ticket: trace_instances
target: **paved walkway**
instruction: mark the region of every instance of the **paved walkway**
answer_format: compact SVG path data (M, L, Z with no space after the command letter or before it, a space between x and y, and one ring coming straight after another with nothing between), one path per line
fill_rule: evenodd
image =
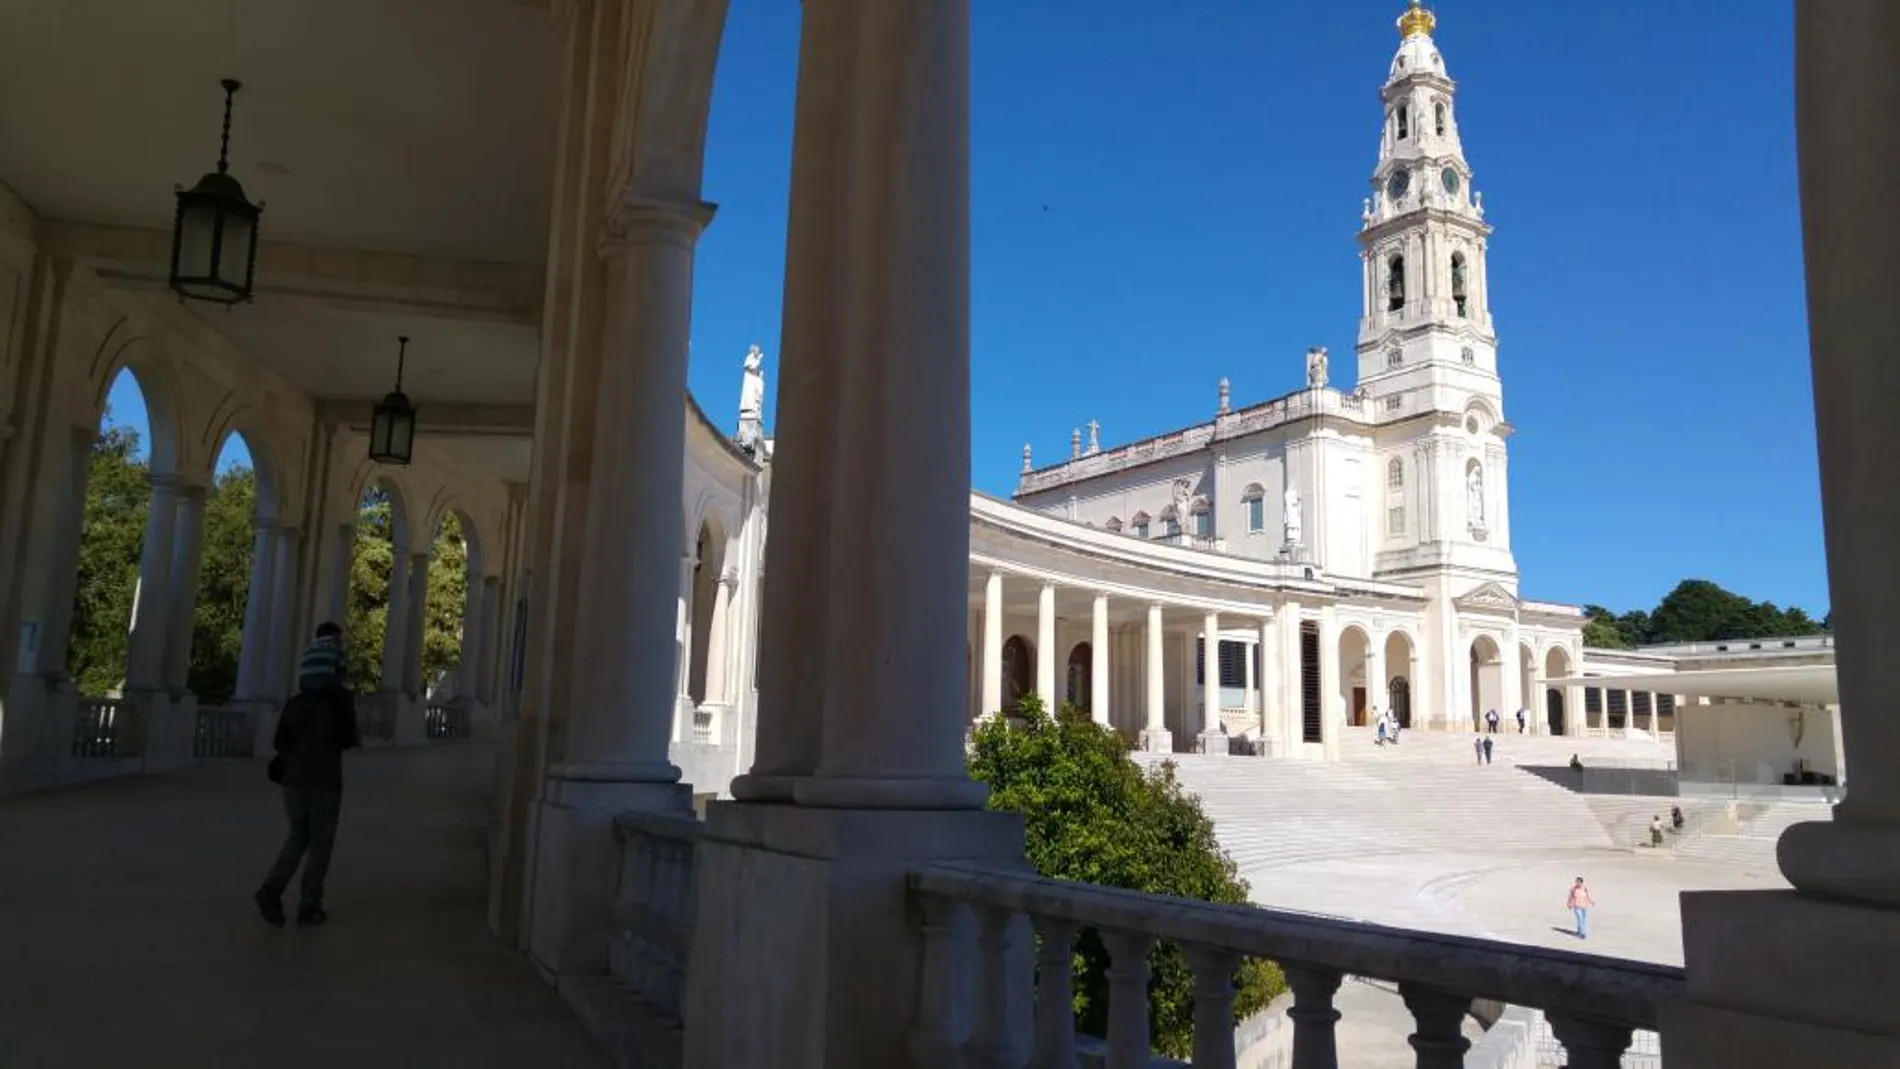
M305 1069L443 1066L474 1069L539 1065L594 1068L608 1063L571 1013L521 957L490 940L484 926L486 800L493 752L481 743L429 749L370 751L346 757L347 790L327 900L332 922L322 930L274 929L262 923L249 899L284 835L281 805L260 764L227 765L0 800L0 1066L46 1068L115 1066Z

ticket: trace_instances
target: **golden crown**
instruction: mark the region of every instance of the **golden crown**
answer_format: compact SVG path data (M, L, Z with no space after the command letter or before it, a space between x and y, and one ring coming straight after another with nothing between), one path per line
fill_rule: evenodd
M1398 18L1397 23L1402 39L1421 34L1429 35L1435 30L1436 20L1433 13L1421 6L1420 0L1412 0L1407 10Z

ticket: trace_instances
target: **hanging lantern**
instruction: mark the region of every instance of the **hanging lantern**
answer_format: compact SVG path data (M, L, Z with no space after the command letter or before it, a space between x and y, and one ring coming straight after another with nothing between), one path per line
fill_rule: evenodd
M226 78L221 82L226 94L223 129L216 171L203 176L191 190L176 186L177 212L171 252L170 288L182 297L229 305L252 300L258 223L263 204L250 204L240 183L227 172L233 94L241 87L238 81Z
M369 457L374 462L395 465L407 465L411 462L416 426L416 410L401 389L408 336L400 336L399 341L399 356L395 387L374 409L370 434Z

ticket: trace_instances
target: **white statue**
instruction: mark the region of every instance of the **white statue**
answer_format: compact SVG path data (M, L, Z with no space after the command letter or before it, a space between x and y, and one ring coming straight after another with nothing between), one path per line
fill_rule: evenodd
M1315 347L1307 350L1307 384L1309 388L1321 388L1326 386L1328 381L1327 370L1328 364L1326 347Z
M1290 546L1300 545L1302 537L1302 508L1300 495L1296 488L1289 486L1285 492L1284 501L1284 531L1285 543Z
M1467 478L1467 506L1469 522L1474 527L1483 527L1485 515L1484 500L1484 490L1482 470L1475 466L1470 469Z
M764 355L759 345L752 345L744 357L742 387L739 408L739 423L736 443L748 452L755 452L763 436L763 407L765 386L762 366Z

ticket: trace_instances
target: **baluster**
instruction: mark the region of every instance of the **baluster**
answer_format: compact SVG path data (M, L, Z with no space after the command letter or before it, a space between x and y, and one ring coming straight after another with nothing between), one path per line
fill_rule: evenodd
M1547 1012L1546 1016L1556 1037L1565 1047L1568 1069L1618 1069L1624 1053L1630 1044L1633 1030L1630 1026L1575 1015Z
M1294 1022L1292 1069L1338 1069L1335 1026L1341 1015L1334 1007L1333 1000L1342 980L1342 974L1336 969L1283 963L1283 972L1295 996L1295 1004L1287 1013Z
M1100 936L1111 958L1106 974L1110 986L1105 1069L1146 1069L1152 1059L1152 1042L1149 1017L1148 988L1150 973L1148 954L1153 944L1152 937L1138 933L1102 930Z
M1040 941L1037 954L1037 999L1034 1048L1031 1069L1076 1069L1072 971L1075 926L1068 921L1054 918L1036 917L1033 922Z
M1006 982L1014 913L1002 908L980 904L973 908L978 924L978 960L973 1027L965 1063L973 1069L1020 1069L1020 1062L1016 1059L1009 1027L1009 998L1012 989Z
M1236 952L1213 946L1184 944L1182 948L1194 976L1194 1033L1192 1063L1193 1069L1236 1069L1233 1013L1234 977L1240 958Z
M932 896L921 896L923 949L920 961L921 977L916 1018L907 1043L917 1069L961 1069L960 1004L966 993L958 989L958 935L969 909L963 902Z
M1461 1069L1471 1043L1462 1033L1463 1019L1472 1006L1470 997L1415 984L1400 983L1400 992L1405 1004L1413 1015L1417 1029L1408 1040L1415 1052L1417 1069Z

